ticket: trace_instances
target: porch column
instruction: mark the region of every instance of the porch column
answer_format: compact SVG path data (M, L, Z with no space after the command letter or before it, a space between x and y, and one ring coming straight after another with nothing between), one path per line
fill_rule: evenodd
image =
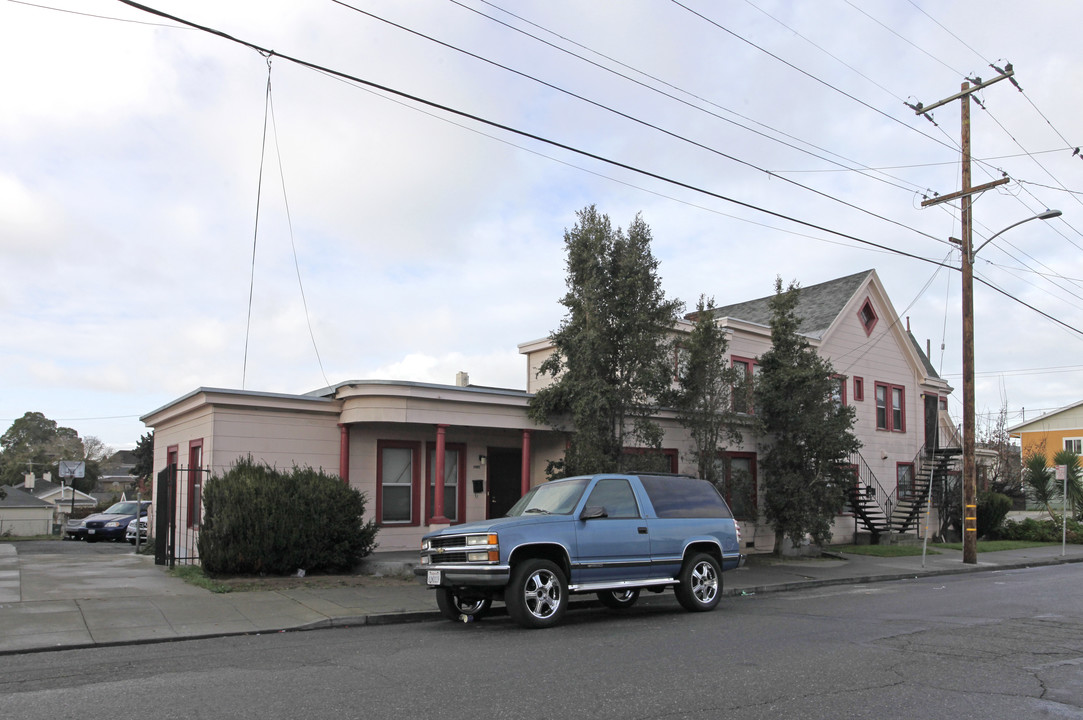
M345 485L349 486L349 429L347 424L339 424L340 430L340 470L339 475Z
M530 490L531 482L530 464L531 458L531 450L530 446L531 434L531 430L522 430L521 488L521 496L526 494Z
M433 516L429 524L450 524L450 520L445 517L444 508L444 484L445 462L446 433L447 425L436 425L437 431L433 480L435 484L434 491Z

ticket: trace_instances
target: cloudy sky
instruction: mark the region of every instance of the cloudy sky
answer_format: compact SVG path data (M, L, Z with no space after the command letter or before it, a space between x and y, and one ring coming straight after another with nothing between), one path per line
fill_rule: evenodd
M478 385L524 388L527 370L516 344L546 336L563 317L564 231L592 203L623 227L640 211L651 228L666 294L693 305L702 292L723 305L768 295L777 275L807 286L873 267L935 365L957 388L949 409L961 418L960 275L949 237L961 235L957 206L920 207L923 197L960 188L960 102L918 117L905 103L928 105L957 93L966 77L990 79L1009 61L1022 92L1006 81L985 88L972 106L974 185L1011 177L975 202L975 243L1049 207L1063 210L1062 218L1028 223L1001 234L977 256L975 293L978 412L1008 410L1010 423L1083 399L1083 161L1072 149L1082 144L1083 3L1044 0L586 1L146 0L157 9L276 53L269 59L251 47L109 0L0 0L0 429L33 410L117 448L131 447L146 430L137 418L200 386L301 393L349 379L382 378L451 383L461 369Z

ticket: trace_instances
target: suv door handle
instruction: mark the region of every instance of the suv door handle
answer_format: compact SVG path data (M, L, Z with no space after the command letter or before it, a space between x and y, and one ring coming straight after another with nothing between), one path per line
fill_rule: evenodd
M639 526L637 530L639 534L647 534L648 532L648 528L644 526Z

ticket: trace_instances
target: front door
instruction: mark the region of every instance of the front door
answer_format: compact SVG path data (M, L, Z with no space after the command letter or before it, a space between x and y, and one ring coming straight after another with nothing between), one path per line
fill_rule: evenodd
M487 451L488 481L488 501L487 518L503 517L506 513L521 497L522 450L518 448L497 448L489 447Z
M938 408L939 398L935 395L926 394L924 398L925 443L926 452L933 452L938 449Z
M577 518L576 531L578 551L578 562L572 569L572 583L577 584L646 578L650 564L651 547L647 524L643 517L628 480L621 478L607 478L597 481L584 506L584 510L591 508L605 508L604 517L594 517L585 520Z

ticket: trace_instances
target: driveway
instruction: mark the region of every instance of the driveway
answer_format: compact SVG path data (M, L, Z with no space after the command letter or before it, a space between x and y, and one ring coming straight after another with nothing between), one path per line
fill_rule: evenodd
M205 592L169 575L164 568L155 565L152 555L136 555L129 543L92 543L59 541L19 541L0 544L0 602L34 602L126 597L139 597L199 594Z

